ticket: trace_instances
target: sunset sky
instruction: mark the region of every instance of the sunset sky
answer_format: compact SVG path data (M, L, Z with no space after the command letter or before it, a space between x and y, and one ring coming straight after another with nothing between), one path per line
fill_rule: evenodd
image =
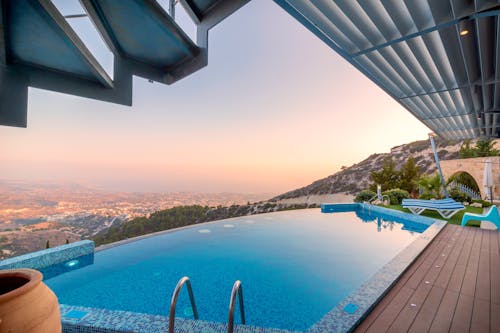
M0 126L0 179L65 182L70 181L112 190L143 191L248 192L280 193L300 187L338 171L342 165L351 165L376 152L386 152L393 146L425 138L429 130L401 106L274 3L267 0L254 0L209 32L209 63L207 67L170 86L157 83L152 84L141 78L134 78L133 107L128 107L29 88L28 129ZM110 54L97 51L96 55L106 68L110 68ZM90 25L82 21L73 23L84 36ZM186 19L179 10L180 25L188 26ZM68 14L82 11L68 5ZM97 39L88 36L89 43L97 45Z

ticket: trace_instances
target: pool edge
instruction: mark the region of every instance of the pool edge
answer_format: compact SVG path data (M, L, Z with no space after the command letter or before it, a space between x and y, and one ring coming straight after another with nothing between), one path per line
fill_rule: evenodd
M168 332L169 320L167 316L149 314L119 310L111 310L70 305L60 304L61 320L64 333L121 333L144 332ZM176 317L175 322L175 331L186 333L197 333L201 332L212 333L227 333L227 323L188 319ZM302 333L302 332L276 328L267 328L248 325L235 324L235 333Z
M255 214L245 215L233 217L217 220L197 223L180 227L163 230L134 237L125 239L110 243L97 246L94 251L97 252L130 243L156 236L170 233L178 231L185 230L198 227L204 225L209 225L219 223L222 221L230 221L235 219L254 216L259 215L263 215L277 213L281 211L277 211L275 212L270 212ZM307 209L320 209L318 208L304 208Z
M443 229L447 225L447 221L418 216L416 217L433 221L425 231L416 239L402 250L392 259L381 268L355 291L341 301L320 320L307 329L304 333L343 332L352 332L383 298L397 282L408 268L412 265ZM357 203L348 205L374 210L383 211L391 215L400 216L415 216L410 214L367 204ZM357 309L351 313L346 311L346 308L353 304ZM338 204L343 206L340 208L345 208L345 204ZM335 212L331 210L327 212Z

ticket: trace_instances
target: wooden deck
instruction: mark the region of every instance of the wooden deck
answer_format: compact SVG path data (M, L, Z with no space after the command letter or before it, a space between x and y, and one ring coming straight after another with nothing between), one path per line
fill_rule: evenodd
M357 328L356 332L500 332L500 232L484 230L478 228L447 225L444 229L403 275L397 283Z

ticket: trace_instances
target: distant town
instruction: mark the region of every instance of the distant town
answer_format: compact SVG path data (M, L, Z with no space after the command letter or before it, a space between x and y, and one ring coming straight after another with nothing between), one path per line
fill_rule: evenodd
M34 184L29 182L0 180L0 259L22 254L86 238L91 238L100 232L113 226L140 216L148 216L153 212L181 205L224 206L251 203L269 199L273 194L204 193L175 192L171 193L148 193L108 192L76 184Z

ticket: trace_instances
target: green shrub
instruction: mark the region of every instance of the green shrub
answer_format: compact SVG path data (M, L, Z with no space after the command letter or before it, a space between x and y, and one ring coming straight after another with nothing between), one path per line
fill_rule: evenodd
M419 198L420 199L424 200L428 200L435 199L434 195L433 195L429 193L424 193L420 195Z
M488 201L483 200L479 199L480 200L475 199L477 200L472 200L472 203L481 203L483 207L490 207L492 204Z
M364 190L360 192L359 192L354 199L354 202L363 202L368 201L374 197L375 195L376 197L376 193L370 190Z
M467 195L457 189L451 189L453 190L449 191L449 197L450 197L456 201L459 202L471 202L471 198Z
M397 189L392 189L381 193L384 195L388 195L389 199L391 205L397 205L401 204L403 199L409 198L409 192L405 190Z

